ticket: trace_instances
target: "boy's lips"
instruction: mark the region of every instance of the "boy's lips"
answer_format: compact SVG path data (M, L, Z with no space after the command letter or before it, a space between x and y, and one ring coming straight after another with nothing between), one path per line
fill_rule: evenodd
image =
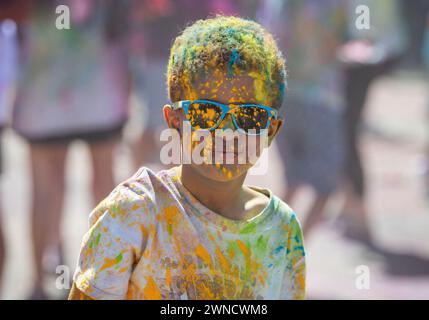
M213 155L214 159L218 159L224 164L228 164L232 165L233 164L237 164L244 155L244 159L246 159L245 157L245 153L241 153L237 151L225 150L220 150L217 152L215 151Z
M224 150L219 150L213 149L213 152L217 154L230 155L238 156L238 155L243 152L239 152L238 150L228 150L222 149Z
M221 152L226 155L230 154L237 155L237 157L239 153L236 151L228 151L225 150Z

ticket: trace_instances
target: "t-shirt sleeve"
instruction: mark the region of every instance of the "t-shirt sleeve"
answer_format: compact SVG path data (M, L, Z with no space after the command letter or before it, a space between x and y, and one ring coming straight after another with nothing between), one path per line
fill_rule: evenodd
M306 276L305 253L302 232L300 224L296 217L296 213L292 213L288 227L287 258L284 282L282 292L282 299L289 299L300 300L305 299L305 280Z
M90 229L84 236L76 270L73 279L78 289L90 297L96 299L126 299L129 281L135 264L141 255L147 240L147 234L144 230L149 230L150 220L150 211L147 197L135 193L132 189L123 185L118 187L104 200L95 208L90 217Z

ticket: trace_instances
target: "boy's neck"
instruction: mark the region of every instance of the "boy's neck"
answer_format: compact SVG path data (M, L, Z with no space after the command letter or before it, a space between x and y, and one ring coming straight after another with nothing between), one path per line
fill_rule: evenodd
M228 211L228 208L232 207L239 201L243 190L243 186L246 175L244 174L236 179L227 182L210 180L200 174L190 166L186 165L182 165L180 168L180 178L183 185L187 190L205 206L211 210L222 215L223 212Z

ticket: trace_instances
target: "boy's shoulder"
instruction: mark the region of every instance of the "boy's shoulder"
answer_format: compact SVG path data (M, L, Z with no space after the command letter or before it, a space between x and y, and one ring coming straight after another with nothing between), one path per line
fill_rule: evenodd
M296 226L300 228L300 224L295 211L284 201L282 200L278 197L274 195L272 195L274 204L275 206L275 213L279 216L282 221L284 225L292 225Z
M89 220L92 226L101 216L107 212L115 218L118 217L122 220L129 218L130 215L148 215L154 210L156 210L156 185L161 183L160 177L150 169L143 167L142 166L134 175L117 185L113 190L105 199L101 201L91 213Z
M294 254L298 254L299 259L304 256L305 256L305 252L303 244L303 234L301 224L298 219L296 212L285 202L273 195L274 200L277 204L276 214L280 216L281 221L280 225L284 233L285 238L288 239L286 247Z

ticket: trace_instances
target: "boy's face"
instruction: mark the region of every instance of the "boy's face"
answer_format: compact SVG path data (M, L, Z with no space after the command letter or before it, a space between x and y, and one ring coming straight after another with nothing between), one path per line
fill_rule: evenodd
M255 148L255 142L257 152L262 139L266 139L265 145L269 145L281 126L283 121L281 118L276 119L272 118L266 135L258 136L248 136L242 133L240 138L233 139L233 141L225 142L228 138L218 134L224 132L233 132L239 135L233 122L231 114L227 114L216 130L210 132L212 138L201 150L201 155L206 154L211 155L211 163L196 164L192 161L190 165L200 174L211 180L222 181L227 181L235 179L245 174L252 166L256 160L250 160L248 155L244 164L238 160L239 156L252 154L249 148ZM243 72L229 76L228 71L215 70L212 72L208 72L203 79L198 80L192 91L187 93L186 100L209 100L218 102L224 104L259 104L271 107L271 101L269 93L265 92L256 84L255 73L247 73ZM178 128L182 134L185 117L183 109L173 110L167 106L163 111L169 127ZM192 142L190 146L192 153L201 142L195 138L197 132L192 130ZM234 159L233 163L227 161L227 157ZM221 159L224 161L215 161L216 152L218 154L216 159ZM249 143L250 138L255 140ZM256 157L260 156L258 151ZM220 144L219 138L223 141ZM256 92L258 89L263 91Z

